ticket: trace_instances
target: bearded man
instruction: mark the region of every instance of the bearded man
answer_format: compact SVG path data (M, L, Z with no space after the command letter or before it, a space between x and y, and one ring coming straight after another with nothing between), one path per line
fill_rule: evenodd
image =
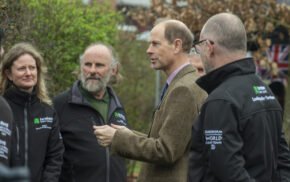
M127 121L125 111L113 89L108 85L111 79L116 77L118 70L118 62L115 57L113 49L111 46L101 43L94 43L86 48L83 54L80 58L80 80L77 80L70 89L55 97L54 102L54 106L58 114L64 145L65 146L64 159L60 181L65 182L69 182L73 181L78 182L93 182L97 181L126 182L126 169L124 160L117 156L111 156L109 149L100 146L93 132L93 125L101 126L99 125L114 124L127 126Z

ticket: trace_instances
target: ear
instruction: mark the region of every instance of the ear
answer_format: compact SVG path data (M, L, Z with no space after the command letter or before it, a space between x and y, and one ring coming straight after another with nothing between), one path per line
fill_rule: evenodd
M209 55L213 55L214 53L214 45L213 45L209 42L207 40L206 45L206 49L209 54Z
M8 69L6 69L5 72L6 75L9 80L12 81L12 74L10 70Z
M118 74L119 70L119 66L117 63L116 65L112 67L112 75L115 76Z
M182 40L180 39L175 39L173 43L174 47L174 53L177 53L182 51Z

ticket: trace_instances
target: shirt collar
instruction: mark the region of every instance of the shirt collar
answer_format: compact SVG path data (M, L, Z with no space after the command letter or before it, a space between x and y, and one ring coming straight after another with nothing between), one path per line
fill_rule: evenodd
M109 103L109 94L106 92L108 92L106 88L104 96L102 99L97 99L88 91L80 84L79 87L80 91L86 99L93 101L95 100L104 102L105 103Z
M179 67L173 72L170 74L166 81L166 82L169 86L170 84L174 78L178 73L181 69L190 64L191 63L186 63L184 64Z

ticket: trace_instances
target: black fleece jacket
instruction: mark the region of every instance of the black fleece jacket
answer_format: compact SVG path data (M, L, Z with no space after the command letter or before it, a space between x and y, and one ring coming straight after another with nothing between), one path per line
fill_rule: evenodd
M72 88L58 95L54 100L54 105L60 120L60 126L65 148L64 159L60 181L63 182L94 182L98 181L103 182L126 182L126 167L124 159L120 157L110 155L109 148L104 148L99 145L93 131L93 125L115 124L127 126L127 120L125 111L114 91L109 87L106 88L110 97L108 113L108 121L104 121L100 113L94 109L81 93L79 89L80 81L77 81L73 84Z
M12 142L12 166L28 166L31 178L31 182L51 182L58 181L61 169L63 149L64 149L60 133L59 125L57 120L56 113L51 106L40 102L35 93L30 94L22 91L14 87L10 87L5 93L4 96L7 100L13 112L15 123L15 133Z
M12 132L13 117L12 112L10 107L3 97L1 95L0 98L0 164L7 166L10 166L10 162L11 158L10 153L11 155L11 150Z
M259 79L255 73L255 66L252 58L246 58L226 65L211 72L197 80L197 84L206 91L209 95L202 108L200 115L196 124L193 128L192 145L190 163L190 181L217 182L226 182L237 181L241 182L256 181L274 182L281 181L290 181L290 153L282 131L283 112L280 106L270 89Z

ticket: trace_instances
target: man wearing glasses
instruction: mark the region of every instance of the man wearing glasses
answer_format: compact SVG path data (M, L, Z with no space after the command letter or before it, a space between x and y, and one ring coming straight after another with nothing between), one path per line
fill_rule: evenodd
M197 122L193 128L193 141L191 149L189 182L199 181L209 182L232 181L289 181L290 177L290 153L282 131L282 127L283 115L281 107L268 87L255 75L255 65L253 59L246 57L247 44L246 32L243 24L237 16L229 13L220 13L210 18L203 27L200 36L200 41L195 44L195 48L200 55L205 69L206 75L197 80L197 84L207 91L209 95L202 108Z

